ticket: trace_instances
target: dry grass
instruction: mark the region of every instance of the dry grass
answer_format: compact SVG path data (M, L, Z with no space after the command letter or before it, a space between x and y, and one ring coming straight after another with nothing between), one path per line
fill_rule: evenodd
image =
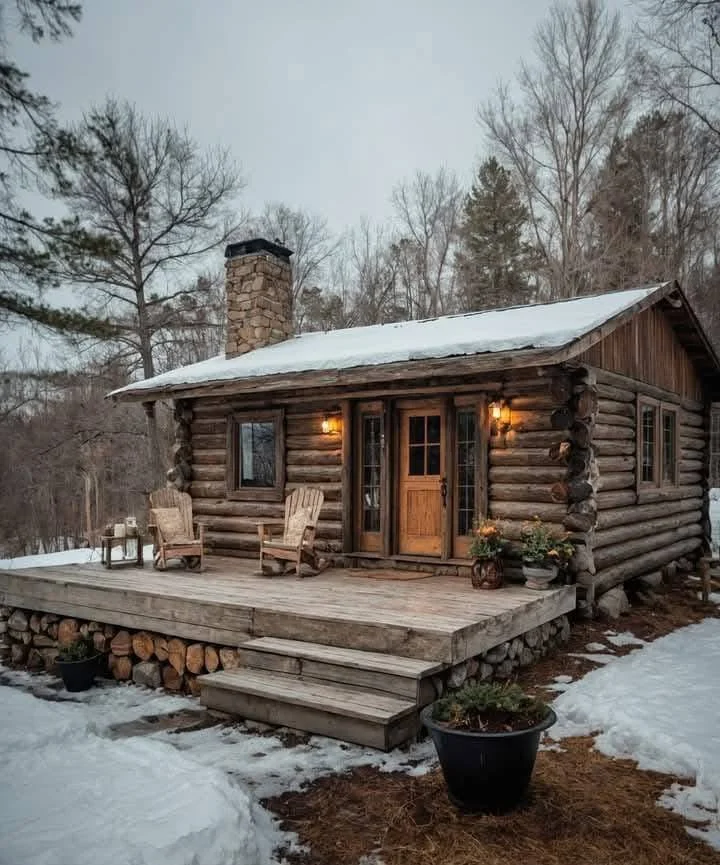
M305 791L285 795L266 803L311 851L305 856L291 857L291 861L316 865L357 865L361 857L376 853L385 865L655 865L720 865L720 854L687 834L683 819L656 805L659 796L676 778L639 771L633 762L609 759L592 750L592 739L564 740L564 752L540 752L527 803L515 813L503 816L465 816L450 805L439 770L419 778L381 773L373 769L360 769L346 775L323 778ZM618 623L596 622L575 623L569 651L584 651L587 642L602 641L605 629L628 630L649 641L706 617L720 614L719 607L704 605L691 593L676 585L652 606L637 607ZM563 650L522 672L519 682L533 691L561 673L568 673L575 678L596 665L570 657ZM633 650L625 646L615 652L622 654Z
M657 797L673 780L667 776L638 771L632 762L608 759L591 750L592 740L578 739L564 741L565 752L540 752L528 800L520 810L506 816L469 816L460 814L448 801L442 776L437 771L418 778L366 769L320 780L308 792L288 794L267 803L312 851L306 856L290 857L293 862L317 865L356 865L361 857L375 852L386 865L624 865L720 865L720 855L686 833L682 820L656 805Z

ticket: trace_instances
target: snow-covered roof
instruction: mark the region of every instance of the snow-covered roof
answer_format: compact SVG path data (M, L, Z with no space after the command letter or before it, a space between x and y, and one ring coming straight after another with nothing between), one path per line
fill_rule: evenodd
M269 376L376 366L384 364L536 349L559 349L571 343L663 289L667 282L639 288L577 298L569 300L447 316L430 319L301 334L290 339L231 358L223 355L167 372L129 385L113 392L112 396L176 390L199 385Z

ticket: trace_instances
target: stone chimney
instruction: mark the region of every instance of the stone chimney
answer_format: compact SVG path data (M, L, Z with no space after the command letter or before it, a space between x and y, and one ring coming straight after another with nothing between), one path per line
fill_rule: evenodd
M226 296L227 312L226 357L236 357L249 351L288 339L293 334L292 275L290 261L292 251L276 243L259 238L228 245L225 250L226 264Z

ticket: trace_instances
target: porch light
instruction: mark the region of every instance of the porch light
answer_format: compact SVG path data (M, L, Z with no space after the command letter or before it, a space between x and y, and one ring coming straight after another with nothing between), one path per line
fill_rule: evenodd
M321 425L322 434L328 435L336 433L339 431L339 423L337 417L327 414L323 418Z
M509 402L505 400L495 400L489 404L492 430L495 434L504 434L511 430L511 412Z

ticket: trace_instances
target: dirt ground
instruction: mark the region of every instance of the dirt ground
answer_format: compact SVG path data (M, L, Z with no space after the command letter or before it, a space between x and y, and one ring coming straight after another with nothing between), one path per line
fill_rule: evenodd
M342 775L323 778L302 791L283 795L266 803L270 810L281 818L284 828L295 831L309 852L288 857L297 865L520 865L720 865L720 854L686 833L684 820L657 805L658 796L675 780L669 776L639 771L631 761L611 760L592 750L592 739L564 739L561 751L546 751L539 753L528 799L518 811L505 816L469 816L460 814L448 801L440 770L416 778L364 768ZM548 695L541 687L563 673L576 678L596 665L583 659L572 658L569 653L586 651L586 643L602 642L605 630L628 631L648 641L720 612L716 605L702 605L693 591L679 585L657 597L652 604L637 605L619 621L575 622L569 646L522 672L517 681L529 690ZM633 651L632 647L615 648L617 655Z

